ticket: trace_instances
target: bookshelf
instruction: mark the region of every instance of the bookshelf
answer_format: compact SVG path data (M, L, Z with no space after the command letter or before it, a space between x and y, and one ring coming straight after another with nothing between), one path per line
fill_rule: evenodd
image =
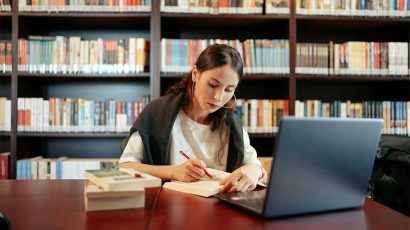
M128 136L128 132L111 132L107 131L91 132L45 132L18 130L17 125L18 103L16 98L84 98L88 100L101 101L112 99L123 101L134 101L150 94L151 71L144 67L143 71L126 73L100 72L82 73L81 71L77 72L58 73L37 71L33 72L23 71L17 68L18 61L18 50L13 48L13 72L0 74L0 96L5 96L12 99L12 128L10 132L0 132L0 151L11 151L9 171L12 179L16 177L16 161L25 158L29 158L40 155L49 158L56 158L64 156L82 158L86 157L107 158L118 157L122 139ZM79 12L26 12L18 11L17 1L15 1L12 12L8 13L0 12L0 40L13 40L13 47L18 47L20 38L26 39L33 35L49 38L59 36L69 37L78 35L83 40L92 40L100 38L108 40L126 39L133 37L151 40L150 23L152 19L150 12L95 12L91 13Z
M11 41L12 13L8 12L0 11L0 41ZM10 100L11 96L11 72L4 70L3 65L0 69L0 97L4 97ZM0 153L3 152L10 151L10 131L2 130L0 133Z
M355 74L345 75L330 74L327 76L316 76L300 74L296 74L296 92L298 100L316 99L325 100L373 100L410 101L410 79L408 74L392 75L393 74L385 75L376 74L370 75L353 75ZM330 41L337 43L342 43L348 41L357 41L406 42L410 42L410 20L406 18L364 17L322 16L296 15L297 27L296 31L298 43L327 43ZM321 36L317 36L320 32Z
M238 39L242 41L248 39L287 40L289 53L289 73L246 73L237 91L237 97L243 99L283 99L289 101L289 114L295 115L295 100L321 100L325 101L344 100L360 101L367 100L410 101L410 77L401 75L309 74L296 72L297 49L298 43L309 43L328 44L331 40L334 44L355 41L410 42L410 17L309 15L297 13L296 1L290 1L289 10L280 10L275 14L257 13L248 14L226 13L179 13L161 12L161 1L152 1L149 12L58 12L18 11L18 1L13 1L12 12L0 12L0 40L11 40L14 47L18 47L18 39L27 38L32 35L45 36L80 36L83 40L102 39L120 39L133 36L144 38L150 41L149 52L149 69L136 73L31 73L18 71L18 50L13 48L13 68L11 73L0 73L0 97L9 97L12 101L12 124L10 132L0 132L0 151L11 151L10 175L15 178L16 160L39 155L46 157L119 157L122 138L127 136L128 132L49 132L27 131L22 132L17 130L18 98L84 98L97 101L112 98L117 100L132 101L149 94L153 100L164 94L167 88L179 80L184 73L178 72L164 72L161 68L161 39ZM263 157L270 155L274 140L275 133L250 133L251 143Z

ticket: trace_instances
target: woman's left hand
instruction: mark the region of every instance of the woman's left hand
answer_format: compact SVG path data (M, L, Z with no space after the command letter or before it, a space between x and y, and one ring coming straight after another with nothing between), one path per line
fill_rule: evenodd
M242 166L231 173L231 175L227 177L220 182L220 184L225 186L222 187L220 192L240 192L251 191L255 189L257 185L258 181L258 179L261 175L261 170L259 166L255 164L247 164L243 166Z

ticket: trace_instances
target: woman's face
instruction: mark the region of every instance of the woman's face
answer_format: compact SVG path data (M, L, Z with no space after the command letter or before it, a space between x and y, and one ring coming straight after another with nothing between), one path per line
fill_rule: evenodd
M195 66L194 68L192 77L195 82L194 99L203 111L208 113L212 113L216 111L228 102L230 101L239 82L239 75L227 64L222 66L199 73Z

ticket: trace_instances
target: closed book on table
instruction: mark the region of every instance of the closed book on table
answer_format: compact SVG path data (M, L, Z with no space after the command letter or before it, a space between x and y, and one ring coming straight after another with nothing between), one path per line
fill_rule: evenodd
M118 210L123 209L128 209L141 208L145 207L145 193L143 188L131 190L113 191L106 191L91 182L86 181L84 188L85 210L88 211Z
M156 177L130 169L120 169L103 169L89 170L85 170L85 177L102 188L107 191L130 190L151 187L161 187L161 180Z

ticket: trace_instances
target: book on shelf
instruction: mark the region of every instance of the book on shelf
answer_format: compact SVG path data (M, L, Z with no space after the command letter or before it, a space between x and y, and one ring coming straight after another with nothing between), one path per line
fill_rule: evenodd
M12 63L12 42L9 40L0 40L0 73L11 73Z
M10 152L2 152L4 153L0 153L0 179L9 179L9 164Z
M211 39L206 40L192 39L173 39L163 38L161 41L161 72L182 73L189 72L194 64L196 59L203 50L208 46L216 43L229 45L237 49L244 61L244 73L285 74L289 73L289 42L285 39L277 39L273 40L265 39L248 39L243 41L235 40Z
M113 210L128 209L141 208L145 207L145 193L143 188L133 189L134 190L112 191L108 191L104 190L100 187L90 181L85 181L84 188L85 211L94 211Z
M18 39L19 47L19 56L18 71L32 73L91 74L121 74L142 73L147 72L149 64L149 42L147 39L134 37L115 40L98 38L93 40L84 40L78 36L43 36L29 35L28 39L22 38Z
M16 179L21 180L32 180L65 179L85 179L83 171L89 169L108 169L117 168L118 164L118 158L70 158L66 157L52 158L44 158L41 156L37 156L37 157L21 159L17 160L16 169Z
M26 12L53 12L57 13L66 12L82 12L86 13L101 12L116 12L120 13L135 12L149 12L151 9L151 0L129 1L103 1L93 0L77 2L68 1L40 2L28 0L19 0L19 11Z
M261 14L263 11L263 0L251 0L231 1L227 0L215 1L197 1L175 0L161 0L161 12L176 13L191 13L214 14Z
M164 183L163 188L176 191L187 193L204 197L209 197L218 193L219 193L222 186L220 183L223 179L230 175L230 173L214 169L208 168L207 167L207 171L214 177L211 179L207 177L203 177L198 181L192 182L172 181ZM265 186L264 184L258 183L259 186Z
M349 100L345 101L341 101L337 100L332 102L316 100L295 100L295 117L329 117L352 118L379 118L384 119L382 133L387 134L410 136L410 101L368 101L354 102Z
M410 16L409 0L398 0L394 1L386 0L351 0L335 1L307 0L295 0L296 8L296 13L304 15L326 15L349 16L357 16L380 17L388 16L389 17L406 17Z
M10 0L0 0L0 12L11 12L11 5Z
M0 97L0 131L11 131L11 100L9 100L5 97Z
M125 168L115 169L105 170L101 169L89 170L85 170L84 173L85 177L102 188L107 191L130 190L134 189L154 187L161 187L161 179L145 173L140 172L136 170Z
M321 75L363 75L374 76L372 75L407 77L409 76L408 66L409 62L408 42L366 42L350 41L338 44L331 41L328 44L324 43L298 43L297 48L296 73L300 74Z
M290 13L289 4L289 0L265 0L265 6L266 4L265 10L266 14L288 14Z
M289 105L288 100L279 100L257 99L237 99L234 109L245 130L250 133L276 133L278 130L279 124L282 117L289 115Z
M18 131L24 132L28 131L35 132L128 132L133 123L137 118L139 114L149 101L149 96L145 96L139 101L128 102L124 101L116 101L112 99L101 101L87 100L83 98L50 98L47 100L40 98L18 98Z

